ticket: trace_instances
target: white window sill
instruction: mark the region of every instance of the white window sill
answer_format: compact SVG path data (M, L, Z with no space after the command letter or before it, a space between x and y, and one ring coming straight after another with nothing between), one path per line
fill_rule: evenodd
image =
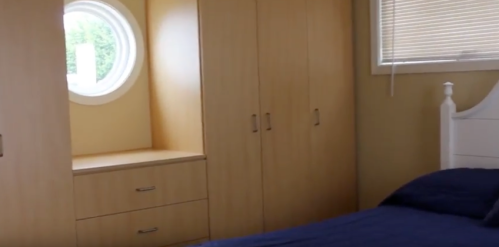
M449 62L427 62L421 63L399 64L396 65L395 73L398 74L425 73L453 72L479 71L492 70L499 70L499 60L489 60L485 61L465 61L457 62L459 61ZM380 64L372 63L372 75L384 75L392 73L392 65L388 63L386 64Z

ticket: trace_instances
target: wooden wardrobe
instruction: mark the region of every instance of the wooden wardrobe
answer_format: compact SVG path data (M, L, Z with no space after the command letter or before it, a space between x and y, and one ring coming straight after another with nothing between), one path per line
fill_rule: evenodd
M142 246L161 246L191 240L220 239L270 231L318 221L354 211L356 207L356 179L355 156L351 4L351 0L162 0L148 1L151 9L162 7L173 11L151 11L149 21L157 20L157 31L158 49L173 43L184 50L167 50L164 57L176 59L169 62L160 61L174 68L174 76L165 80L184 94L159 95L169 99L179 97L168 105L182 130L193 135L173 135L177 146L195 143L195 149L206 153L206 176L204 154L196 162L194 172L183 165L173 166L168 163L133 170L81 175L73 181L63 25L64 2L60 0L0 0L0 136L0 233L0 247L75 247L78 235L79 245L115 246L119 243L131 243ZM97 206L100 198L110 199L109 193L114 193L115 198L129 198L115 210ZM182 106L202 104L204 138L193 139L201 130L201 111L186 112ZM104 181L99 196L84 197L94 191L95 181ZM167 232L142 238L136 234L159 231ZM159 228L136 231L152 223L161 224ZM146 184L137 185L128 181L131 175ZM173 25L165 25L169 32L162 32L164 20L174 20ZM193 197L180 188L197 188ZM202 82L202 103L196 100ZM175 22L184 18L189 21L180 26ZM147 190L153 190L158 194L143 194ZM193 100L186 99L185 95L191 95Z
M351 1L347 0L199 0L205 139L205 149L208 161L208 183L211 239L216 239L247 235L291 227L321 220L351 212L356 211L356 174L355 155Z
M73 198L73 177L71 165L71 153L68 94L66 78L66 66L63 22L64 0L1 0L0 5L0 131L1 137L0 154L0 246L23 247L76 247L75 217Z

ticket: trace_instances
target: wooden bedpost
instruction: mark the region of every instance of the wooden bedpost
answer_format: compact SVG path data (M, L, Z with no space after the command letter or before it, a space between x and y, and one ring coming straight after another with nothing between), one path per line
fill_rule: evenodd
M440 153L441 159L441 170L449 169L454 167L453 162L453 151L454 127L453 116L456 111L456 106L452 99L453 89L453 83L449 82L444 83L444 89L445 99L441 106L440 111L441 117L440 122L441 126L440 129L441 141L440 139L441 147Z

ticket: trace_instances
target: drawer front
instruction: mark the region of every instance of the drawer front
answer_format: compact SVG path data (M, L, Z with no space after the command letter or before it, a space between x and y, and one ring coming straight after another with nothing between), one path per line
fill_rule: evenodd
M208 237L208 215L207 200L198 201L126 213L77 221L78 247L161 247Z
M76 212L77 219L82 219L160 206L203 199L207 199L206 176L206 161L199 161L135 169L93 174L88 175L76 176L74 181Z
M197 240L185 242L177 244L165 246L166 247L188 247L196 245L199 245L207 242L210 240L207 238L203 239Z

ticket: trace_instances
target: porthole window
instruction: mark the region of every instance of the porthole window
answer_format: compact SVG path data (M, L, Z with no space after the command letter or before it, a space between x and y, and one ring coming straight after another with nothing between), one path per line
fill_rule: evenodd
M139 25L127 8L117 0L66 0L64 23L66 42L67 72L67 78L71 101L81 104L90 105L98 105L110 102L125 94L133 85L137 79L141 69L144 57L143 39Z

